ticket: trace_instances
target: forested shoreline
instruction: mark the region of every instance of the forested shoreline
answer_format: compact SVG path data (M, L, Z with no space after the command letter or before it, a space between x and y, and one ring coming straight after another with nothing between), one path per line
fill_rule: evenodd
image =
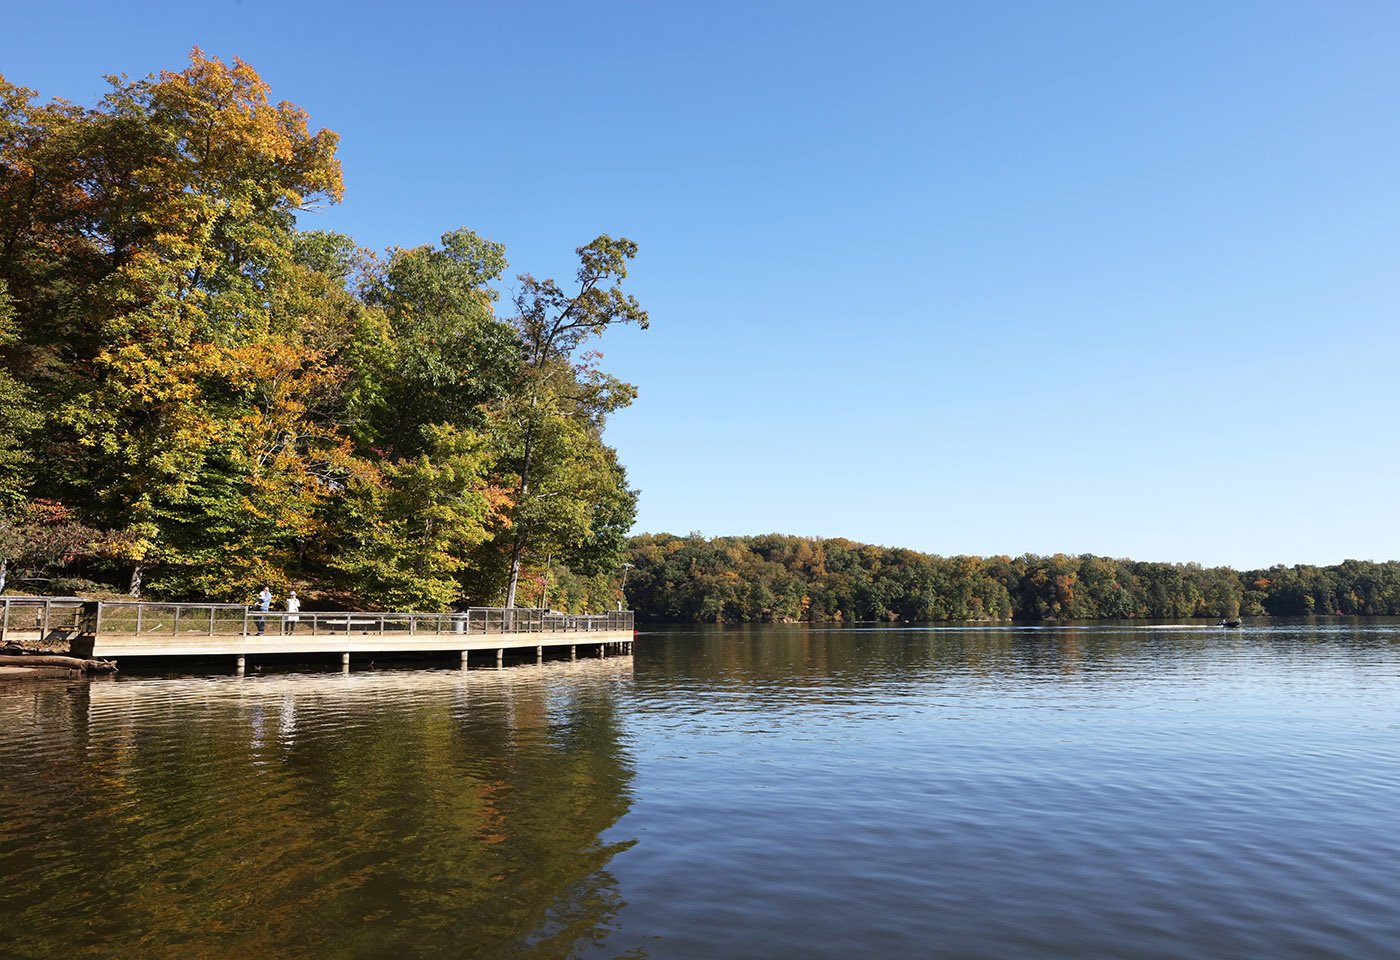
M1281 565L1250 571L1092 556L946 557L849 541L779 535L711 538L657 534L633 537L630 542L632 568L626 586L627 601L644 617L655 621L702 622L969 621L1115 619L1166 619L1320 615L1400 615L1400 562L1347 561L1336 566Z
M637 498L602 430L609 415L632 401L636 389L604 372L594 342L609 326L648 324L647 313L621 286L637 245L604 235L577 248L577 274L565 284L523 273L507 281L505 248L464 228L446 230L439 243L369 251L346 235L303 228L310 212L343 198L337 134L312 128L302 108L276 100L250 64L207 57L196 48L187 67L141 78L109 77L109 92L93 107L49 99L0 77L0 503L0 590L247 602L265 582L278 593L295 586L313 603L383 609L439 610L463 603L612 608Z

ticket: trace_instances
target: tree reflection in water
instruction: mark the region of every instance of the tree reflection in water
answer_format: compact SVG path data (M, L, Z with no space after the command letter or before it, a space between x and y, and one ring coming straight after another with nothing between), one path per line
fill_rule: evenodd
M624 902L606 865L628 842L606 842L602 836L628 810L632 769L618 722L612 687L630 679L630 658L502 670L364 672L347 675L273 674L243 678L24 683L0 688L0 955L198 957L564 956L606 941Z

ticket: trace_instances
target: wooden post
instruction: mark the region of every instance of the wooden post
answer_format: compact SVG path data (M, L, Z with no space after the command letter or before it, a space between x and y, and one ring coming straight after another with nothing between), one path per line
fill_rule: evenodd
M577 660L577 649L576 645L570 645L570 660Z
M343 669L348 669L350 664L350 653L346 652L342 654L342 660L341 660Z
M241 676L245 671L245 658L243 655L239 655L236 659L236 673Z
M536 647L537 663L542 663L544 656L543 651L544 649L542 645Z
M497 666L500 667L503 665L504 655L504 648L498 648L496 652Z
M461 669L465 670L468 669L469 651L463 649L460 654Z

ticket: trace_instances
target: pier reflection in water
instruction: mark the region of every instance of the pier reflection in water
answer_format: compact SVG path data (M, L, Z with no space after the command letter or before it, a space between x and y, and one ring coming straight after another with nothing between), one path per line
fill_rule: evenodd
M612 688L632 670L628 658L501 670L408 671L4 685L0 700L0 956L323 957L562 955L574 944L603 939L620 902L606 865L625 842L604 843L599 836L627 810L631 766L621 744Z

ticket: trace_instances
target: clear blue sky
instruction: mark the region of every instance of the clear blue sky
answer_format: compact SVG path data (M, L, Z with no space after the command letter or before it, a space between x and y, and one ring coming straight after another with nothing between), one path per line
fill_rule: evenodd
M604 231L640 242L631 285L653 316L652 330L609 335L606 366L640 386L640 400L608 429L642 496L637 530L717 535L776 531L857 539L942 553L1080 552L1243 566L1400 557L1396 360L1400 353L1400 4L1268 2L656 3L133 2L9 4L0 33L0 72L47 95L92 102L106 73L180 69L191 46L247 60L286 98L341 135L348 198L307 225L347 231L368 247L422 244L461 224L506 244L514 271L569 275L573 248Z

